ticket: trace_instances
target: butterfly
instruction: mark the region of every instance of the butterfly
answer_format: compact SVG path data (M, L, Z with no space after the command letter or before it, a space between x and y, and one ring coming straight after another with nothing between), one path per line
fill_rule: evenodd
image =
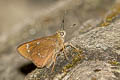
M58 31L54 34L50 36L42 37L38 39L27 42L20 45L19 45L17 49L20 54L27 59L32 61L38 68L43 68L45 65L48 69L52 64L53 66L52 70L53 70L55 65L57 55L62 49L63 51L65 47L64 43L64 40L66 33L64 30L60 30Z

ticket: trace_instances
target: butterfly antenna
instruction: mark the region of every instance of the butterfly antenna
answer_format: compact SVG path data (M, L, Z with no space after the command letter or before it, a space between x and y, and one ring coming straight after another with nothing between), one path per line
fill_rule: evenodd
M62 30L64 30L64 16L62 22L61 28L62 26Z
M65 20L63 19L65 19L66 9L63 16L62 24L61 25L61 29L64 30L65 30L64 27Z

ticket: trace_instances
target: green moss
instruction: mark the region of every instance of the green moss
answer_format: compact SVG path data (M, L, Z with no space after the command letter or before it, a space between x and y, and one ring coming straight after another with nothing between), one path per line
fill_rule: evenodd
M63 72L67 72L69 68L73 67L73 65L71 64L67 64L65 67L64 65Z
M83 58L82 57L79 53L78 55L77 55L73 58L72 63L74 65Z
M120 62L113 60L108 62L112 65L120 65Z
M102 26L107 26L111 23L107 22L105 22L100 25Z
M82 50L79 50L79 53L77 50L77 54L73 57L72 62L64 66L63 69L64 72L69 71L67 70L71 68L78 63L83 57L82 55L81 57Z
M101 24L101 26L106 26L110 25L113 21L114 19L115 21L116 17L120 15L120 6L116 6L116 4L112 9L110 14L107 15L104 20Z

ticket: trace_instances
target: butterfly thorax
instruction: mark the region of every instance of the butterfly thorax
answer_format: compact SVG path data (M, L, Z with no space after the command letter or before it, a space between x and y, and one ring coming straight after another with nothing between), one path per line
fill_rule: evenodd
M58 53L59 51L60 50L63 48L64 44L64 38L66 34L65 31L57 31L55 35L56 37L56 48Z

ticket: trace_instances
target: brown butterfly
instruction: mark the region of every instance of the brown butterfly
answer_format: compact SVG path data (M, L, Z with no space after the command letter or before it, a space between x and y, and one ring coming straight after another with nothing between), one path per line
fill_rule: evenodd
M20 54L29 60L31 60L37 67L41 68L45 66L48 68L53 64L52 71L53 71L55 65L57 54L61 51L63 51L64 55L65 55L66 59L68 59L64 51L65 46L66 44L66 46L69 45L73 47L74 49L75 47L70 44L66 43L65 45L64 41L64 40L66 33L64 30L64 15L63 18L61 26L63 29L58 31L53 35L44 37L28 42L24 43L19 46L18 47L17 49Z
M19 46L18 47L17 49L20 54L26 58L32 61L36 66L41 68L45 66L48 68L53 64L53 69L55 64L57 54L63 49L64 51L64 38L66 34L67 33L63 30L60 30L56 32L57 33L51 36L44 37L28 42L24 43Z

